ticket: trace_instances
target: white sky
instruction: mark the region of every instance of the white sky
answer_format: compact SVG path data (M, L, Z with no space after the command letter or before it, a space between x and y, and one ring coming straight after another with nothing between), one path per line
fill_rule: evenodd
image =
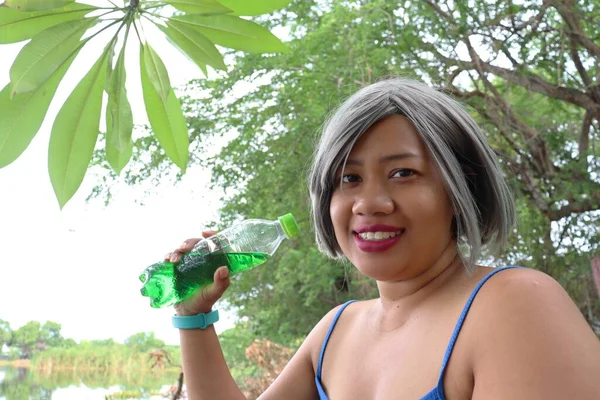
M0 319L8 320L14 330L31 320L51 320L62 324L63 336L81 340L113 338L118 341L138 332L151 331L169 344L179 344L178 332L171 325L172 309L152 309L147 298L140 296L138 275L146 266L161 259L164 254L179 245L183 239L198 236L204 224L214 218L219 205L218 194L208 191L209 173L199 168L190 168L181 184L174 187L167 183L156 187L150 197L144 199L144 207L134 201L143 199L143 189L119 185L120 190L107 208L99 200L86 204L85 200L94 184L94 177L87 176L80 190L61 211L52 189L47 170L47 151L53 119L73 87L87 71L103 47L99 42L92 42L76 60L59 89L42 128L29 147L17 161L0 170ZM191 79L201 77L199 69L175 50L170 52L165 40L151 40L152 45L163 58L170 72L173 86L182 85ZM139 78L128 68L128 89L136 124L145 123ZM0 89L9 82L9 69L23 43L11 45L0 45ZM221 312L221 321L215 324L219 332L232 326L233 317ZM137 63L137 47L128 47L128 66Z

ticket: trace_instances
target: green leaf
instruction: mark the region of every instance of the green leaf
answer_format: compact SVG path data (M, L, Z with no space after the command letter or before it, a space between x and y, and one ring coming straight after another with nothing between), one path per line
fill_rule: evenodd
M111 78L113 70L113 62L115 54L115 53L114 49L117 42L116 40L110 40L109 45L107 53L107 58L106 81L106 85L107 85L105 89L107 92L109 91L108 86L109 82L111 82Z
M172 88L170 88L168 96L166 100L161 97L151 79L148 73L149 68L145 65L147 58L144 54L147 50L146 45L140 47L141 73L142 85L144 101L151 127L159 142L169 158L183 171L185 171L189 157L189 139L186 121L182 111L181 106Z
M111 111L117 112L107 112L107 132L109 133L113 132L117 133L116 140L117 148L123 150L127 143L131 141L131 135L133 128L133 122L130 104L127 97L126 86L125 53L126 46L123 46L120 53L114 70L111 74L107 85L108 103L113 102L116 109ZM108 123L109 119L112 123Z
M184 15L171 18L171 21L179 21L183 23L189 24L209 38L214 43L226 47L243 51L263 53L282 52L287 50L287 47L274 35L265 28L255 23L235 16L227 15L211 16L207 17L195 15Z
M3 6L14 9L22 11L34 11L49 10L64 6L68 4L72 3L76 0L5 0Z
M99 125L102 106L102 99L106 76L107 48L86 75L75 88L60 110L53 125L50 139L48 165L52 185L61 209L75 193L81 184L92 156L99 132Z
M106 113L106 126L107 130L106 139L106 144L107 160L118 175L122 169L127 163L131 157L133 145L132 140L132 133L134 124L131 107L127 97L127 93L125 84L126 80L125 61L125 46L123 46L114 70L111 74L107 86L108 99Z
M262 0L258 1L240 0L219 0L220 3L225 6L234 11L235 15L248 16L256 16L272 12L281 9L291 3L291 0Z
M115 147L113 143L109 141L108 136L105 149L106 153L106 157L109 164L113 169L117 175L121 175L120 174L123 168L127 165L130 160L133 153L133 141L130 141L126 146L124 150L120 150Z
M198 50L196 45L171 26L167 26L155 25L165 33L168 41L183 54L200 68L206 78L208 75L207 65L204 58L199 55L203 54Z
M150 82L164 101L166 101L171 90L171 86L169 76L164 64L161 59L147 42L144 46L145 50L141 53L144 57L142 65L144 67Z
M164 4L165 3L169 4L178 9L187 13L193 14L210 15L216 15L220 14L231 13L232 10L224 6L218 2L214 0L164 0Z
M157 25L167 36L174 45L200 67L206 75L206 65L209 65L216 69L226 70L222 55L211 41L198 31L189 25L176 21L168 21L166 27Z
M0 93L0 140L0 169L17 159L28 146L37 133L42 124L50 104L60 82L76 56L76 53L64 63L47 81L36 90L14 96L11 101L11 94L10 85L6 86Z
M68 21L80 19L90 12L99 9L91 5L76 3L71 3L69 5L47 11L25 12L15 10L5 7L0 7L0 44L13 43L29 39L49 28L58 24Z
M44 82L75 52L85 43L79 40L86 30L92 26L97 20L84 18L79 20L65 22L50 28L33 38L30 42L26 44L17 56L10 70L10 76L13 94L18 94L36 89Z

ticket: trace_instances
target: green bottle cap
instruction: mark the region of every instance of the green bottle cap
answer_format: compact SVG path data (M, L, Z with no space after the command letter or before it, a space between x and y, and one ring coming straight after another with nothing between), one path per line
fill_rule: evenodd
M292 214L290 213L289 213L279 217L279 221L282 226L285 233L288 238L291 238L299 234L299 229L297 224Z

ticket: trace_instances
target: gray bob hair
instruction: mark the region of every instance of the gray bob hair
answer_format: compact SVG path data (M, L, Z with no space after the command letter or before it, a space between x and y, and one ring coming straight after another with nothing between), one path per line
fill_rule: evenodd
M455 215L452 228L459 248L466 248L468 255L461 253L461 257L467 268L476 264L484 245L496 251L506 244L515 220L515 210L514 201L495 156L484 134L462 105L448 96L433 89L426 85L410 79L396 78L381 81L362 88L343 103L326 122L315 153L309 181L313 218L318 246L321 251L334 258L344 258L343 253L336 239L330 213L330 203L338 171L342 170L355 143L372 125L392 115L403 115L414 125L439 171L453 206Z

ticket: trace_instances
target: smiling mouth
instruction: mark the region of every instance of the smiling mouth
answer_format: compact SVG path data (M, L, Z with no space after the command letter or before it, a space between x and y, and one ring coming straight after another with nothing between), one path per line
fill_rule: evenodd
M374 232L363 232L359 233L357 232L353 232L361 239L367 241L382 241L393 238L402 234L404 230L403 229L395 232L384 232L380 231Z

